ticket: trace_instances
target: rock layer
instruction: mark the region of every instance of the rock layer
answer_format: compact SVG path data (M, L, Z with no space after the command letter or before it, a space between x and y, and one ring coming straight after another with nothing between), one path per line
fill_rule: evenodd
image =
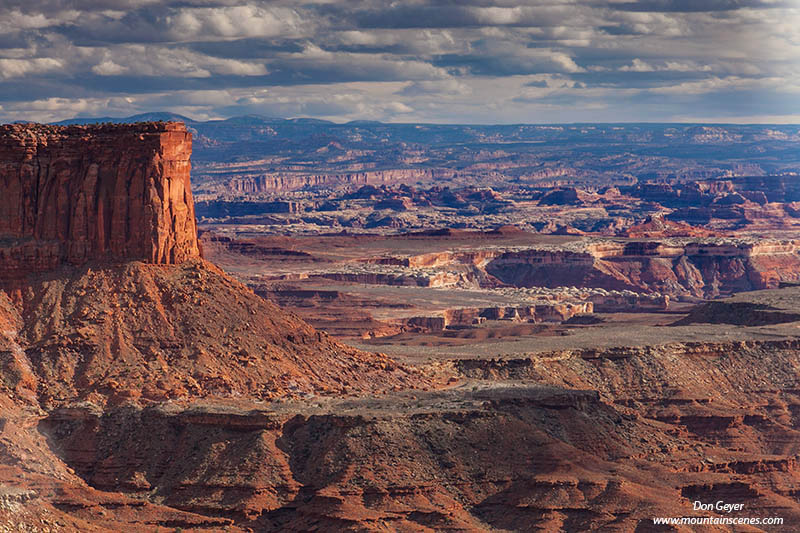
M54 411L39 428L56 436L65 460L94 487L164 497L164 503L184 510L234 519L235 523L259 531L581 531L663 531L652 523L653 516L710 516L692 510L692 501L704 498L746 503L746 511L732 516L782 517L786 524L767 531L790 531L800 516L797 503L800 482L797 420L800 404L796 340L694 343L553 352L518 359L450 361L455 371L473 381L446 391L416 392L346 402L294 403L280 406L217 404L168 405L140 410L110 410L101 417L84 407ZM173 457L192 458L176 465Z
M343 184L354 185L392 184L397 183L415 182L421 180L431 180L447 178L452 178L455 172L450 169L396 169L343 173L337 173L313 175L293 174L268 174L253 176L238 177L231 180L224 187L234 192L243 194L271 192L284 192L300 189L305 187L334 186Z
M4 277L14 277L33 271L50 270L63 263L78 264L93 260L140 260L153 263L176 264L200 255L189 176L190 170L191 136L181 123L144 123L131 125L100 125L60 127L35 124L0 125L0 263Z
M0 492L0 531L109 531L238 530L226 517L209 517L93 489L57 456L52 433L37 431L38 421L48 409L77 404L102 410L116 404L130 406L204 397L268 400L277 396L347 395L432 384L417 370L404 368L382 355L365 353L337 343L288 312L279 309L200 258L189 180L190 137L182 124L149 123L124 126L55 127L36 125L1 126L0 133Z

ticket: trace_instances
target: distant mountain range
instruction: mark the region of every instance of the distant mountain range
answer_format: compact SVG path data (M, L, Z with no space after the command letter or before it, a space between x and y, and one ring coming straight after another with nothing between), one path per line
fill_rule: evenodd
M259 115L246 115L207 121L198 121L179 114L168 112L150 112L124 117L78 117L52 123L58 125L88 124L109 122L118 123L130 123L150 121L178 121L189 125L214 123L241 126L246 125L273 124L286 122L296 124L320 124L335 125L336 123L326 120L311 118L293 118L289 119L263 116ZM381 122L358 120L346 124L355 125L379 124Z
M144 113L121 118L119 117L77 117L52 123L58 125L64 125L104 123L110 122L117 123L130 123L152 121L179 121L188 124L192 124L198 122L192 119L178 114L167 112L152 112L148 113Z
M194 136L193 158L197 179L228 179L245 174L253 176L281 173L341 173L388 169L451 169L480 181L491 175L492 179L529 180L530 176L571 181L653 179L665 176L707 177L799 171L800 167L800 125L677 124L673 123L460 125L440 124L386 123L360 120L341 124L312 118L283 118L248 115L219 120L199 121L171 112L150 112L123 118L102 117L69 119L56 124L84 124L100 122L183 121ZM235 163L238 169L223 173L217 165ZM258 163L245 168L241 164L249 161Z
M385 123L373 120L355 120L344 123L338 123L322 119L312 118L293 118L271 117L255 114L236 116L225 119L214 119L207 121L199 121L180 114L164 111L155 111L124 117L77 117L51 123L57 125L87 124L108 122L119 123L131 123L147 121L178 121L190 124L256 125L289 123L296 124L313 124L346 127L395 126L399 127L421 125L432 127L456 128L461 127L482 128L512 128L520 125L549 128L553 126L569 126L578 127L605 126L612 125L620 127L675 127L696 126L717 127L739 129L762 128L766 126L779 129L788 128L796 131L800 125L772 124L722 124L700 123L574 123L552 124L510 124L488 125L461 124L403 123Z

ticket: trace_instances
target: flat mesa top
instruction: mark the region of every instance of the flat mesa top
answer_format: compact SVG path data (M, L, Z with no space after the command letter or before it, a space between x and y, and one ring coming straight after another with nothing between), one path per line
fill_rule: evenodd
M64 126L36 123L26 123L4 124L0 125L0 139L15 139L20 140L30 136L43 137L62 137L66 138L108 135L161 133L174 131L185 132L186 128L184 122L143 122L122 124L118 123L109 123L78 125L68 125Z

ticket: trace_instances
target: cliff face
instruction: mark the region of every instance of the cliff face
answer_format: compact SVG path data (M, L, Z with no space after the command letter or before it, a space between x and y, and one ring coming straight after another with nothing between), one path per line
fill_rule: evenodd
M703 498L748 502L746 511L756 516L782 516L788 524L800 520L797 499L800 476L797 415L799 410L797 340L779 341L675 344L646 347L574 350L513 359L464 359L451 361L457 372L474 380L469 386L429 392L400 393L343 403L289 404L284 407L194 405L190 410L176 404L140 409L111 409L101 416L82 407L54 411L40 423L42 430L56 438L66 463L97 489L120 490L133 496L154 495L160 503L191 512L232 518L237 525L257 531L568 531L667 531L653 526L653 516L692 515L692 500Z
M186 402L267 400L275 397L360 394L434 384L420 372L397 364L384 355L363 352L337 343L293 315L278 308L200 258L189 181L190 137L182 125L170 123L59 128L39 125L0 126L0 531L162 531L179 529L240 531L228 518L204 516L92 488L62 461L47 434L36 430L41 412L80 403L100 412L114 405L166 405L165 400Z
M0 365L0 386L4 378L9 389L34 390L43 406L69 399L88 398L98 401L157 401L169 398L245 395L263 398L299 391L340 391L354 383L366 389L380 381L360 379L365 368L387 377L389 386L405 384L406 374L389 360L339 345L290 314L280 310L200 258L189 176L191 137L182 123L144 123L129 125L57 127L33 124L0 126L0 287L9 290L22 323L3 329L20 333L28 348L14 351L13 376Z
M139 260L152 263L176 264L199 255L194 210L190 187L191 135L181 123L144 123L129 125L50 126L35 124L0 125L0 261L5 277L52 269L62 263L79 264L92 260Z
M300 189L306 187L331 186L347 184L356 185L367 185L396 184L424 180L449 179L454 177L455 172L449 169L435 169L392 169L336 174L299 175L287 174L268 174L231 179L227 184L221 187L227 192L245 194L288 191Z

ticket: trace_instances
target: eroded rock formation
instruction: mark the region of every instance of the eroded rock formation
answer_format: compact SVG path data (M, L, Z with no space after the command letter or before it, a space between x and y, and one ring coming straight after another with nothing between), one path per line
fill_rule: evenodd
M124 126L55 127L38 125L9 125L2 128L4 202L2 206L5 255L0 258L0 286L10 287L16 306L7 313L8 335L21 336L28 346L12 351L6 367L12 389L27 383L45 405L90 398L99 403L221 395L244 395L255 397L329 391L342 393L377 384L382 379L363 381L355 375L372 367L400 386L406 373L389 360L353 350L329 339L295 316L281 310L200 258L189 178L190 135L180 123L147 123ZM31 257L17 254L20 246L32 251Z
M511 286L573 286L661 293L678 296L713 297L743 291L777 287L780 281L796 281L800 264L800 246L794 241L739 239L682 240L644 241L622 243L603 241L582 245L578 248L536 248L505 251L485 264L485 272Z
M238 193L284 192L307 187L368 184L393 184L454 177L455 171L448 169L435 169L404 169L372 170L360 172L307 175L287 173L246 176L233 179L225 185L226 189Z
M195 218L190 186L191 136L181 123L145 123L126 126L108 125L58 127L34 124L0 125L0 262L5 277L52 269L62 263L79 264L94 260L140 260L152 263L175 264L199 256Z
M180 528L219 530L232 525L230 519L187 512L92 488L63 462L50 432L37 432L38 419L48 410L61 406L69 410L77 402L99 412L114 404L145 405L168 400L196 400L202 397L263 399L316 394L359 394L384 381L383 391L424 382L418 371L403 368L384 356L364 353L333 341L292 314L284 312L200 258L189 180L190 136L181 124L148 123L122 126L55 127L29 124L5 126L0 130L0 286L0 340L0 529L19 531L153 531Z
M799 406L796 340L722 343L680 343L648 347L575 350L504 360L469 359L453 361L458 372L475 380L467 387L318 405L298 404L266 409L207 404L188 409L178 405L109 411L104 417L85 408L55 411L40 424L43 430L57 435L68 463L96 487L120 490L132 495L154 494L170 506L227 517L258 531L357 530L460 531L661 531L651 522L655 516L693 515L692 500L702 498L746 503L750 516L780 516L790 525L800 519L797 498L800 482L797 416ZM170 458L192 457L179 468Z

